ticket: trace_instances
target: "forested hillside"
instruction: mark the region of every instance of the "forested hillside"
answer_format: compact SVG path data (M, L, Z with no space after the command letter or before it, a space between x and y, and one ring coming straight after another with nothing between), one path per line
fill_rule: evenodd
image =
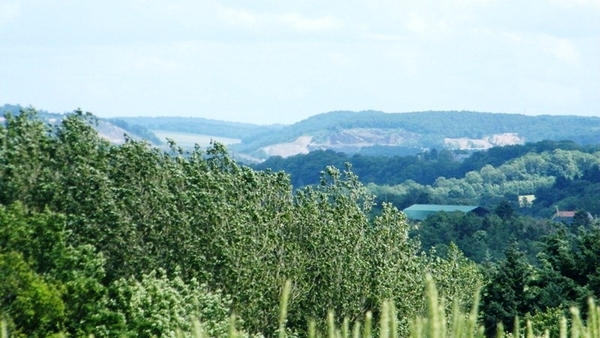
M143 126L151 130L159 130L191 133L233 138L246 140L251 138L258 137L262 134L267 134L281 129L284 126L276 125L271 125L267 126L245 123L232 122L208 119L196 117L121 117L122 120L139 125Z
M124 135L126 134L130 137L146 140L157 146L158 146L164 143L150 130L142 125L129 123L121 119L111 118L113 119L99 119L95 127L99 134L114 143L120 143L124 141ZM41 110L37 111L38 117L46 121L54 124L59 123L65 116L65 114L53 113ZM15 116L20 114L20 113L23 108L19 105L4 104L3 106L0 106L0 115L4 115L6 113L10 113Z
M329 150L325 151L314 151L308 154L298 155L286 158L275 156L259 164L252 165L253 168L260 170L270 169L274 171L284 171L291 176L291 181L295 187L318 183L320 170L328 165L342 167L347 163L352 164L352 169L365 184L372 183L379 185L397 185L409 180L424 185L433 185L440 176L447 179L456 178L462 178L471 171L478 171L488 165L497 167L528 154L540 154L557 150L574 151L590 154L600 151L600 145L591 145L583 146L571 141L545 141L491 148L485 151L478 151L471 154L465 152L443 149L439 150L433 149L416 155L398 156L381 156L349 155L345 153ZM544 172L549 175L554 173Z
M379 205L385 202L391 203L401 210L415 204L450 204L483 206L491 211L501 210L486 217L477 217L470 215L438 215L423 222L413 234L420 237L425 248L437 247L443 252L450 242L456 243L466 256L479 262L489 259L497 260L503 256L511 241L518 240L520 248L528 251L529 258L534 259L539 249L536 243L555 229L550 220L558 210L570 210L594 216L600 215L600 206L596 202L600 192L600 148L596 146L581 146L569 141L542 141L528 144L492 148L486 151L477 152L462 160L457 160L455 154L447 150L434 150L415 156L393 157L373 157L358 155L351 156L331 151L318 151L286 158L274 157L254 167L262 170L269 168L274 171L282 170L290 175L292 183L297 187L318 183L320 173L327 164L344 167L347 163L374 195ZM520 204L519 195L535 195L535 200L525 205ZM514 216L506 219L507 214Z
M578 150L557 150L538 153L531 153L506 162L496 167L487 164L479 169L468 172L461 178L451 178L439 177L433 184L420 184L410 180L397 185L369 185L373 192L380 196L387 196L391 202L393 198L409 198L403 201L399 199L393 201L400 209L410 205L414 196L420 196L422 203L455 204L471 204L491 206L505 199L517 204L519 195L535 194L536 198L528 210L529 214L544 217L550 217L557 207L562 210L573 210L577 208L587 208L589 212L596 215L600 214L600 207L592 202L598 190L597 175L600 159L599 152L589 153Z
M454 111L399 113L386 113L375 111L352 112L348 111L337 111L317 115L290 125L275 125L265 126L187 117L125 117L119 118L128 123L142 126L148 129L199 134L240 139L241 143L231 146L235 153L254 156L255 160L264 159L277 154L286 156L318 150L333 150L350 154L358 154L370 156L383 156L414 155L426 149L463 148L475 149L492 147L498 145L529 143L550 140L554 141L569 140L581 145L597 144L600 127L600 118L571 116L528 116L516 114L506 114Z
M456 215L440 215L440 220L423 227L423 241L448 232L462 245L466 234L484 240L498 234L535 231L548 235L537 241L539 256L534 263L516 242L494 258L478 266L449 241L441 250L425 251L403 214L391 204L375 204L375 197L352 171L326 167L318 184L294 189L286 173L256 170L236 163L221 144L186 151L173 144L169 151L162 151L143 141L129 139L123 144L111 144L95 131L96 118L80 110L68 115L57 124L46 124L33 109L25 109L17 117L7 113L0 132L0 307L10 335L40 337L61 333L70 336L127 337L176 336L177 330L189 337L194 329L192 319L197 318L208 336L307 336L309 320L315 319L317 328L345 327L371 312L374 322L394 316L399 326L374 332L387 338L388 329L397 336L421 337L413 318L425 315L424 276L430 274L437 284L441 305L430 301L429 316L454 307L469 309L477 286L482 285L481 322L489 336L494 336L498 321L511 328L514 316L530 318L555 328L571 305L582 306L588 296L599 296L600 226L591 220L575 230L552 222L536 223L513 213L509 203L499 203L487 217L466 222ZM520 156L497 167L488 164L464 179L439 179L431 186L421 186L414 182L386 188L398 192L408 189L458 200L468 185L498 197L528 179L548 190L557 185L576 188L578 180L596 179L598 156L578 150L558 149ZM279 317L279 299L286 280L291 281L286 318ZM394 312L379 310L385 299L396 303ZM442 328L431 325L431 336L442 337ZM456 231L435 231L446 223ZM550 172L563 178L553 180L542 174ZM542 334L544 326L530 328L533 333ZM474 331L476 312L469 330ZM372 335L365 327L365 338Z
M425 305L422 300L423 273L434 270L441 294L450 305L453 298L468 306L473 285L481 282L481 273L456 250L447 260L421 254L419 242L408 239L408 227L403 215L388 205L378 218L368 217L373 199L352 173L329 169L322 185L295 192L285 174L256 171L235 163L219 143L206 150L162 152L141 141L130 140L121 146L111 144L96 134L93 117L80 112L68 116L57 126L47 125L30 109L16 116L6 115L6 126L0 129L0 283L4 294L0 306L8 316L11 333L42 337L53 332L65 332L72 335L129 336L173 335L176 329L191 330L191 317L199 316L211 335L222 335L231 311L239 315L239 329L249 333L263 332L272 335L277 326L279 292L286 279L293 280L287 325L292 332L305 332L308 319L324 319L329 309L341 318L358 319L387 299L396 299L398 316L405 331L408 319L422 312Z
M375 129L382 133L389 131L395 131L406 140L391 144L379 144L403 147L409 146L415 149L424 148L439 148L444 146L446 138L467 138L478 139L496 134L515 133L522 137L528 142L535 142L545 140L571 140L579 144L597 144L600 127L600 118L594 117L562 116L530 116L515 114L504 114L457 111L452 111L401 113L386 113L375 111L365 111L359 112L340 111L320 114L268 134L243 140L242 144L236 147L236 151L251 152L270 145L293 141L301 136L311 136L317 141L323 141L331 134L346 130L357 129Z
M195 143L205 144L209 138L220 139L230 147L236 158L251 163L258 163L271 157L281 156L286 157L321 150L331 150L351 155L394 157L419 154L426 150L464 150L475 151L498 146L515 145L549 140L555 142L569 140L579 145L597 145L600 128L600 118L575 116L538 116L460 111L437 111L402 113L387 113L375 111L352 112L348 111L335 111L316 115L290 125L260 125L207 119L198 117L165 116L161 117L122 117L110 119L101 119L97 129L101 135L116 142L123 142L123 132L135 138L148 140L157 146L166 142L166 138L179 139L181 145L191 149ZM65 115L40 111L40 117L49 120L60 120ZM18 114L20 106L5 104L0 111ZM162 136L160 140L153 131Z

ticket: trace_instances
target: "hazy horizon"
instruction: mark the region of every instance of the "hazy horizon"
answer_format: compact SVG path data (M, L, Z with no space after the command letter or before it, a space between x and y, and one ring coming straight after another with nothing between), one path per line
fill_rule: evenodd
M515 0L337 1L324 3L311 0L299 2L200 1L180 0L165 2L140 0L69 2L53 0L0 0L0 103L19 104L53 112L65 112L80 108L102 117L129 116L182 116L261 124L291 124L321 113L344 110L354 111L371 110L390 112L447 111L456 110L534 115L563 115L600 116L600 0L536 0L521 2Z
M89 112L100 118L149 118L161 118L165 117L170 118L200 118L217 121L236 123L245 123L259 125L291 125L318 115L339 112L343 112L358 113L370 111L387 114L403 114L437 112L454 112L458 113L463 112L487 114L499 114L518 115L535 117L536 116L566 116L585 117L600 118L600 116L592 115L564 114L530 114L514 113L492 112L457 110L414 111L396 112L387 112L370 109L358 111L344 110L345 111L336 110L315 114L301 118L301 119L287 123L261 123L249 122L215 118L208 118L200 116L188 115L190 116L173 114L171 115L136 115L120 116L116 115L112 116L102 116L87 110L83 109L81 110ZM38 107L30 105L29 106L11 103L4 103L7 104L16 106L18 105L24 108L31 107L39 111L44 111L48 113L66 114L71 113L76 109L60 112L47 110L42 107Z

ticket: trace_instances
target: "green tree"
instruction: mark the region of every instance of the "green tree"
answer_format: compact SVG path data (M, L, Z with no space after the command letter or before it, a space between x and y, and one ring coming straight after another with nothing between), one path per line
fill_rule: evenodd
M102 299L103 306L112 312L113 323L107 321L96 327L95 335L101 337L123 336L128 337L178 337L178 331L191 338L193 330L193 321L198 320L206 334L211 337L222 337L227 336L230 320L231 298L218 292L214 293L209 291L206 285L201 284L195 279L186 282L177 274L169 277L163 269L143 275L139 281L132 277L125 279L120 279L111 286L109 294ZM236 325L240 325L242 321L238 318Z
M98 302L105 292L104 287L101 282L104 277L104 260L102 255L97 254L94 247L90 245L83 245L75 247L68 244L68 232L66 228L66 219L64 215L53 213L47 210L41 213L29 212L20 202L7 207L0 206L0 253L21 255L31 270L37 284L46 284L51 286L51 290L58 293L63 308L61 312L65 319L62 327L66 332L82 334L93 332L95 323L94 318L103 310L98 307ZM36 309L38 316L56 317L56 313L44 313L44 311L56 312L54 308L40 307ZM12 278L29 278L27 274L18 274L19 270L11 270ZM29 283L25 279L22 283Z
M61 299L60 286L45 281L42 277L35 273L23 258L21 254L16 252L0 253L0 300L0 312L8 317L11 335L18 336L45 337L53 333L57 333L63 330L65 321L65 305Z
M54 192L53 185L49 182L53 177L53 172L49 164L52 158L53 151L52 142L49 136L51 128L43 122L37 118L37 112L31 108L22 110L17 117L9 113L5 114L5 127L0 125L0 204L8 205L18 200L28 205L36 205L42 209L51 199Z
M514 210L511 205L508 201L504 200L494 209L494 211L498 216L504 220L509 220L513 217L514 211Z
M349 168L341 171L333 167L325 168L319 184L295 192L286 174L255 170L235 163L223 145L216 143L206 149L183 150L172 142L169 152L160 151L143 142L129 140L123 145L111 145L94 131L94 117L80 111L65 117L57 127L41 124L32 111L16 117L0 129L0 182L2 195L0 217L9 226L0 229L0 241L6 246L1 253L22 252L33 272L50 285L55 285L68 319L61 329L72 335L142 331L149 335L170 331L190 309L168 312L170 299L196 292L196 285L206 285L210 292L231 295L231 309L244 319L243 326L247 331L273 334L277 328L278 302L281 287L288 278L293 281L289 307L288 325L294 331L304 331L308 319L325 317L330 308L337 316L358 319L390 297L397 297L399 318L410 318L422 309L421 299L424 271L446 271L439 275L445 282L471 275L468 268L451 269L459 260L450 257L432 261L420 251L419 241L408 239L408 222L398 210L389 205L384 206L379 217L372 217L373 197ZM111 308L115 296L131 301L130 294L139 294L140 301L137 308L126 308L126 300ZM447 297L459 294L473 294L466 284L456 283L460 288L448 288ZM144 322L140 311L148 305L159 324ZM148 293L164 300L168 306L152 303ZM423 198L431 199L430 188L422 188Z
M587 211L580 209L576 210L576 211L574 216L572 225L575 226L589 227L591 225L592 221L591 217L590 216Z
M523 252L518 251L517 247L513 244L506 250L506 259L501 261L489 271L489 281L483 291L481 308L483 320L488 335L493 335L496 331L496 325L501 322L504 327L508 328L512 327L516 317L521 317L528 312L532 312L533 295L527 291L531 284L534 273L534 269L527 261Z

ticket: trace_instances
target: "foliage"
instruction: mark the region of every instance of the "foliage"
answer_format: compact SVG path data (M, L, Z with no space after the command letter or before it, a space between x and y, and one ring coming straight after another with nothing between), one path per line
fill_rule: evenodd
M600 124L600 119L593 117L559 116L530 116L510 114L495 114L461 111L437 111L402 113L385 113L377 111L363 111L359 112L343 111L334 111L313 116L289 126L285 126L279 130L242 140L244 145L236 149L240 151L254 151L262 147L274 144L294 141L298 137L307 135L316 136L346 129L359 128L401 129L419 136L419 147L424 148L442 147L444 143L444 138L480 138L494 134L509 133L516 133L532 142L536 142L544 140L571 140L579 144L597 144L597 129ZM562 128L555 128L558 124Z
M373 197L349 168L341 171L331 166L324 171L319 185L294 192L286 174L254 170L234 162L223 145L216 143L207 149L183 150L173 143L169 152L162 152L144 142L129 139L124 145L113 145L99 137L94 128L95 117L80 110L68 116L58 125L45 125L30 108L16 116L6 115L6 126L0 129L0 204L6 206L7 230L0 233L6 249L21 253L45 282L56 285L62 304L66 305L60 330L76 336L96 332L101 335L173 334L176 326L192 329L184 324L184 318L207 314L215 324L206 328L220 334L224 317L216 314L232 311L240 316L242 330L270 335L277 331L277 301L283 282L292 280L287 324L290 332L305 332L308 319L325 317L329 308L343 318L358 319L386 299L396 297L399 318L409 318L423 311L421 278L425 272L434 270L447 298L468 294L470 283L450 283L464 277L468 281L481 280L479 273L457 254L448 259L434 259L421 253L419 243L408 238L408 225L403 215L391 205L384 206L379 216L372 218Z
M516 210L518 195L535 194L536 198L531 207L518 210L532 216L550 218L555 212L555 206L565 210L581 209L594 215L600 212L598 205L594 201L600 189L599 183L595 183L593 174L600 163L600 157L595 153L589 153L578 150L566 150L558 149L551 152L531 153L504 163L497 167L487 164L477 171L467 172L463 178L452 178L438 177L432 185L423 185L411 180L398 185L390 186L369 185L369 189L382 200L394 202L396 206L403 209L414 203L417 195L426 203L480 205L491 209L507 199L512 207Z
M536 255L539 251L539 243L543 237L551 234L556 231L558 225L548 220L539 219L518 215L511 215L507 204L501 203L495 208L496 213L480 216L470 213L449 213L441 212L430 216L412 229L411 236L415 236L421 239L423 249L427 250L434 247L439 254L446 254L449 243L454 243L464 252L465 256L474 261L480 263L490 260L494 261L502 259L511 242L515 242L520 250L524 250L531 261L535 261ZM497 215L498 212L503 215L504 219Z
M100 283L104 276L104 260L102 256L97 254L94 247L90 245L82 245L77 247L67 244L69 240L65 216L46 211L40 213L30 212L20 203L5 207L0 205L0 253L21 255L33 275L43 285L47 284L55 297L59 297L62 310L53 312L52 316L60 314L63 318L54 322L61 323L61 329L74 332L89 332L95 328L93 317L97 315L99 308L97 303L104 294L104 286ZM17 310L13 309L13 316L17 317L27 315L22 307ZM35 331L39 324L28 324L23 330ZM38 307L39 315L44 313L43 307Z
M532 316L529 312L525 316L523 320L531 322L532 330L535 336L543 336L547 330L551 338L552 337L558 337L560 334L560 329L561 321L565 316L565 310L558 308L549 308L542 312L538 312Z
M97 125L97 129L114 129L115 126L125 130L129 136L145 140L155 145L159 145L162 144L161 140L151 131L142 125L125 122L123 119L98 119L105 125ZM52 113L41 110L36 110L36 114L39 118L52 124L60 123L69 114ZM0 114L4 115L9 114L13 116L19 115L23 111L27 112L33 108L26 108L16 105L4 104L6 105L0 106Z
M323 171L318 184L294 190L286 173L256 170L235 163L221 144L187 151L172 143L170 152L163 152L142 141L128 140L124 145L113 145L99 137L94 128L95 117L78 110L55 125L44 124L30 108L15 116L8 114L0 133L0 241L2 304L12 333L34 336L62 332L69 335L175 335L177 327L189 334L196 329L189 318L199 317L207 333L219 336L239 331L269 335L300 335L357 321L369 312L372 320L387 320L391 311L378 307L385 301L393 301L397 327L387 331L409 336L410 319L427 313L422 278L429 272L438 286L441 306L447 314L454 299L460 311L478 303L472 296L473 286L485 284L479 269L460 252L485 262L487 281L483 289L482 315L489 334L498 320L509 326L515 315L551 322L571 305L583 305L588 296L600 293L598 270L600 231L579 212L580 231L572 227L557 231L554 224L523 217L504 196L531 183L537 191L565 188L574 190L597 179L598 156L578 150L558 150L530 153L498 166L488 164L460 179L437 178L433 184L425 187L413 181L380 189L394 196L406 196L403 201L451 201L485 198L493 213L485 217L440 213L420 224L418 237L408 236L411 229L404 215L393 204L385 203L374 213L375 199L369 187L363 185L349 164L344 171L330 166ZM277 304L282 285L291 280L284 330ZM541 235L550 235L543 240L538 263L530 260ZM512 235L521 240L501 257ZM235 329L225 322L231 313L238 315ZM307 332L306 323L315 318L319 320ZM432 162L445 154L429 155ZM428 251L423 254L419 236ZM549 201L542 193L540 201Z
M571 308L578 307L585 310L590 297L599 297L600 293L597 263L600 254L599 241L600 228L594 227L588 230L581 228L576 232L568 232L565 227L544 238L541 244L541 251L538 256L539 265L532 265L525 254L512 245L506 252L506 258L494 264L489 264L486 269L488 283L484 290L482 301L482 317L490 335L496 322L502 322L505 327L511 327L513 319L517 316L521 318L534 318L536 322L548 324L555 329L560 317ZM533 325L534 330L540 332L540 328Z
M506 259L500 262L489 272L490 276L482 297L482 320L490 335L495 332L496 325L501 322L504 327L514 327L514 319L526 313L533 312L533 305L532 294L527 291L533 277L534 271L527 261L523 253L518 251L515 245L511 245L506 252Z
M290 175L293 185L298 188L306 185L317 184L319 180L318 173L325 167L329 165L341 167L347 162L351 163L354 171L364 183L386 184L390 185L399 184L410 179L422 184L432 184L439 176L454 177L460 169L461 164L453 160L453 154L446 149L439 152L435 150L419 155L385 157L381 156L368 156L357 154L352 156L331 150L316 150L306 154L292 156L284 159L278 156L271 157L262 163L252 166L258 170L270 169L274 171L284 171Z
M51 333L56 333L62 330L65 320L65 305L62 301L58 287L44 280L41 276L35 273L19 253L13 252L0 253L0 296L0 310L2 314L8 316L9 327L15 336L44 337Z
M438 151L434 149L416 156L377 157L360 155L351 156L329 150L312 152L287 158L273 157L253 167L259 170L270 169L276 171L282 170L289 174L294 187L298 188L307 185L318 184L318 173L327 165L341 166L347 162L352 164L353 170L377 197L376 203L389 202L402 210L415 203L462 204L480 205L492 208L505 201L516 211L518 204L518 195L535 194L536 199L531 207L520 211L532 216L550 218L555 211L555 206L568 210L581 209L595 215L600 214L599 205L593 201L600 191L600 168L600 159L594 147L584 147L568 142L541 141L524 145L496 147L484 152L477 152L461 162L455 161L452 153L447 150Z
M442 338L446 337L479 338L484 338L484 327L478 323L478 304L476 300L468 314L455 303L450 311L446 310L443 299L438 298L437 289L431 275L426 275L426 286L427 314L411 318L411 326L408 336L412 338ZM588 316L584 322L577 307L571 308L570 324L560 311L553 309L546 313L533 316L526 316L525 326L522 330L521 320L516 321L513 333L505 333L503 325L499 325L493 337L515 337L520 336L529 338L540 337L556 337L565 338L569 336L573 338L587 337L596 338L600 335L600 309L590 297L587 309ZM364 337L397 338L399 334L399 327L394 302L382 302L380 309L381 314L378 326L373 325L372 312L367 312L362 323L357 321L352 324L346 318L340 326L334 321L334 312L329 312L326 321L326 331L317 330L314 320L309 323L308 337L346 338L351 336L358 338ZM290 284L288 280L281 294L278 336L284 338L289 336L286 329L287 317L287 303L289 299ZM243 332L238 332L235 328L235 317L231 316L226 337L235 338L244 336ZM204 331L199 323L193 322L194 330L191 337L203 338L212 336ZM6 321L0 321L0 328L3 337L8 337ZM474 299L478 299L476 291Z
M113 312L113 317L120 319L111 325L104 324L101 328L105 332L95 331L96 336L114 337L118 335L136 337L151 337L160 335L166 337L178 337L178 332L188 335L193 332L192 320L197 320L201 323L205 333L212 337L222 337L228 333L231 299L219 292L215 293L208 291L207 286L199 284L196 279L192 279L186 283L177 274L173 277L167 277L164 270L158 270L142 276L140 282L132 277L125 279L120 279L111 285L111 290L102 300L106 308ZM238 320L237 325L242 323Z

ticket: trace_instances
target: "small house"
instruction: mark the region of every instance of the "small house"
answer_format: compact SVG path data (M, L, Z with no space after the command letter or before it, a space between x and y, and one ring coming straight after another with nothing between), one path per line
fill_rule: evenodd
M519 207L523 208L527 207L531 207L533 205L533 201L536 199L535 195L531 194L527 195L518 195L518 203Z
M572 224L574 220L575 216L577 212L575 211L560 211L557 206L556 208L556 212L553 216L551 220L557 222L561 222L567 224ZM585 215L590 223L594 221L594 217L588 212L586 212Z

